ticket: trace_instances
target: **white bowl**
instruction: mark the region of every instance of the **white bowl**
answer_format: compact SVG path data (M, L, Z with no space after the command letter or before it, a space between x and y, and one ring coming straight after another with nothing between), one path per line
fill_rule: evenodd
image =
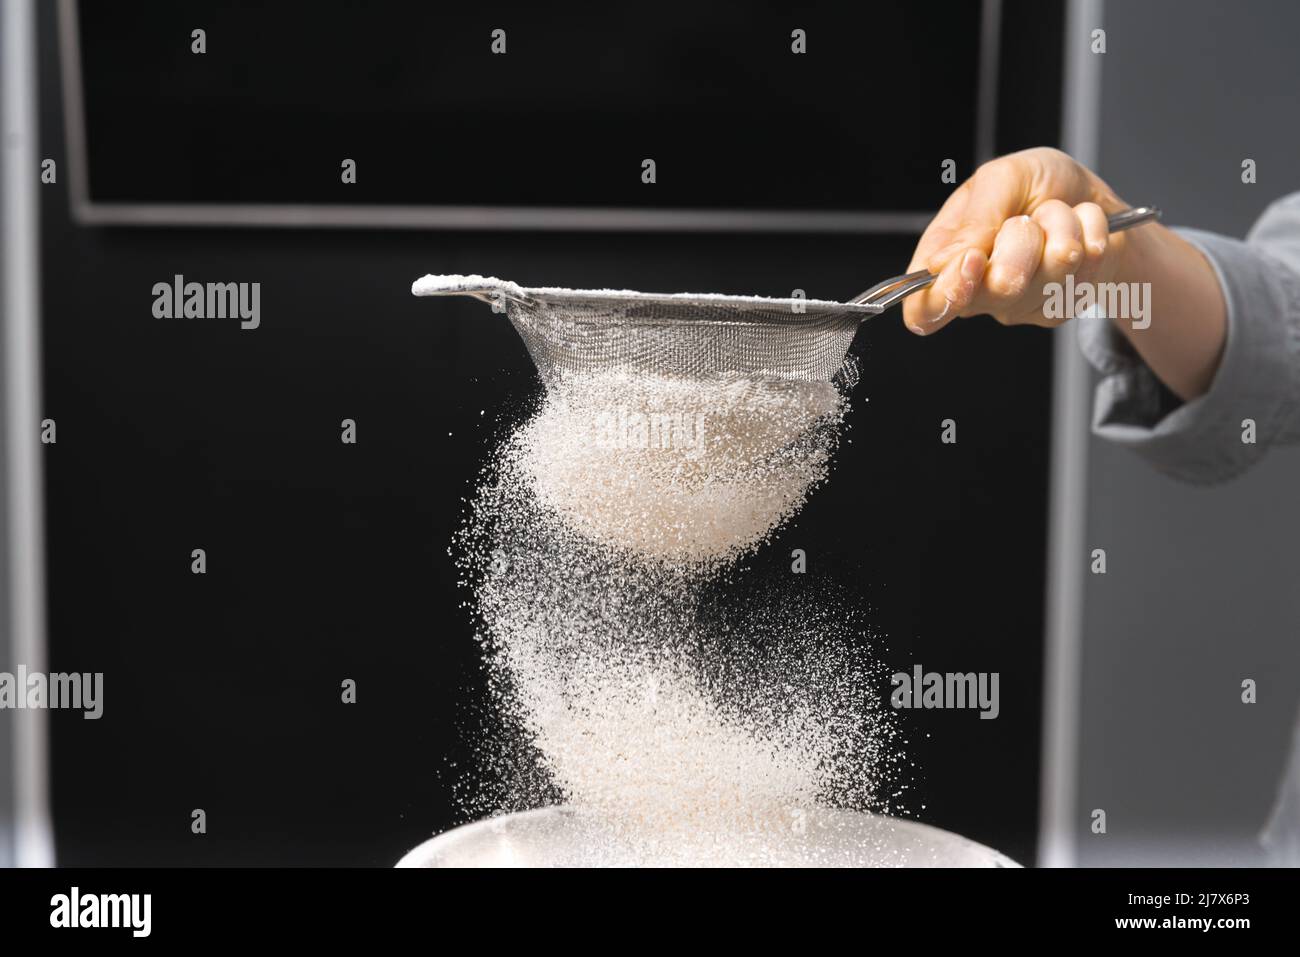
M674 865L737 866L1020 867L1006 856L966 838L917 822L857 812L816 809L796 814L780 825L745 834L707 835L695 831L681 838L665 840L614 828L607 818L561 806L499 816L453 829L416 846L399 861L396 867L530 867Z

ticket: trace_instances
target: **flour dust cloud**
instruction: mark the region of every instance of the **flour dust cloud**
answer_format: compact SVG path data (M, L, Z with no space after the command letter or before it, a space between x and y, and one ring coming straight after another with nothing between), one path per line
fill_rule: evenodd
M667 864L888 863L851 811L897 807L895 783L903 763L893 713L880 706L881 669L860 648L866 627L846 597L804 575L762 576L743 561L798 512L810 493L826 479L847 411L843 390L833 383L599 375L553 380L526 421L501 440L482 473L454 549L478 628L490 693L490 713L473 729L477 768L458 783L458 799L469 818L558 804L568 807L562 864ZM848 829L838 844L821 832Z

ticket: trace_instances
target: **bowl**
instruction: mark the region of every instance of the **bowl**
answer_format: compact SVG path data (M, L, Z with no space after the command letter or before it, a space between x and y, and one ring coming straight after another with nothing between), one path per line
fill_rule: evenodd
M704 828L676 829L669 833L617 824L606 816L564 805L498 816L452 829L415 847L395 865L401 868L445 867L746 866L825 867L1020 867L1013 860L979 843L923 823L868 813L826 809L800 810L745 830Z

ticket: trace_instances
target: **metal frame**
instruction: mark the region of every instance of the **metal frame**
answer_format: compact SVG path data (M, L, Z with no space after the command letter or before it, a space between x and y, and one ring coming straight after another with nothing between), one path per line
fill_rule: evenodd
M550 207L536 208L497 206L413 206L268 204L96 203L89 194L77 0L59 0L59 37L71 212L76 222L85 225L433 229L482 230L557 230L874 233L919 235L932 217L933 211L862 212ZM1001 20L1001 0L981 0L980 58L976 94L976 162L981 162L993 155L996 111L998 38Z
M979 66L976 94L976 129L975 162L979 164L993 158L996 152L996 128L1001 25L1002 21L1002 0L982 0Z
M1082 641L1086 563L1086 504L1088 469L1090 373L1076 341L1073 323L1055 330L1048 537L1041 790L1038 857L1040 866L1074 866L1077 862L1079 737L1080 729ZM1101 58L1090 53L1085 42L1091 30L1103 24L1103 0L1068 0L1065 34L1065 68L1062 113L1062 146L1084 165L1095 166L1098 156L1101 79Z
M0 235L0 252L3 256L3 370L1 374L4 443L0 450L5 500L3 547L4 594L9 599L2 627L8 638L8 648L0 647L0 661L7 667L25 665L29 671L46 671L42 469L39 433L40 383L39 314L39 189L36 12L33 0L0 0L4 24L0 28L0 89L5 155L0 163L3 217ZM20 867L52 866L54 858L49 804L47 712L43 709L19 709L3 714L0 727L12 727L12 862Z

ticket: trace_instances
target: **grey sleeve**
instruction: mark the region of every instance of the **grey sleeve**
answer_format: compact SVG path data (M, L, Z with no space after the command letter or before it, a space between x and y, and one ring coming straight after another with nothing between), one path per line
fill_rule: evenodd
M1300 440L1300 241L1300 196L1297 192L1267 208L1244 242L1197 230L1179 229L1181 235L1203 252L1215 270L1226 296L1228 329L1225 352L1208 393L1184 404L1163 386L1109 319L1090 318L1077 321L1082 351L1101 376L1095 395L1093 429L1099 436L1130 448L1159 470L1185 481L1207 483L1228 479L1250 468L1273 444ZM1255 422L1255 442L1243 442L1246 418ZM1177 321L1177 317L1156 317L1152 321Z

